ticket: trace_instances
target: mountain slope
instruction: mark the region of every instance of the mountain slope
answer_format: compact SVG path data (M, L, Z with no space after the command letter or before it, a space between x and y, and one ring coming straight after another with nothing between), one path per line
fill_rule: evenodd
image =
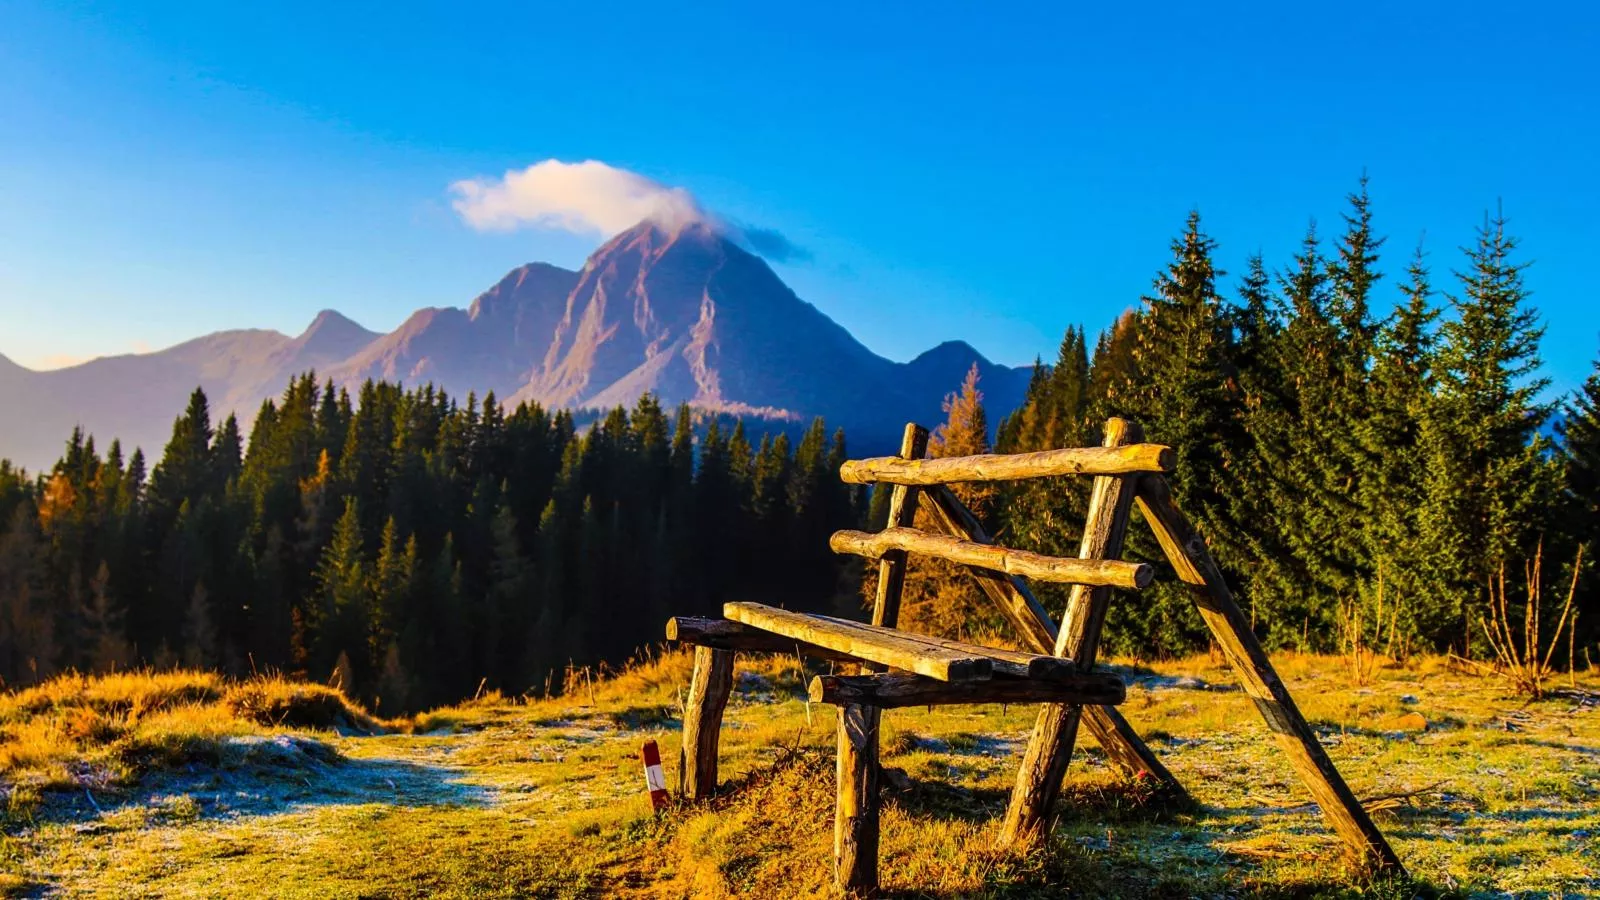
M1020 403L1029 371L996 365L963 342L947 342L904 364L884 359L787 287L766 263L702 223L667 229L646 221L606 242L577 273L539 262L517 267L464 308L436 307L419 310L390 334L373 333L333 310L324 311L297 337L257 329L220 332L153 353L104 358L61 370L33 372L0 357L0 416L25 426L0 431L0 454L36 470L52 464L73 427L81 424L104 447L113 436L158 455L193 388L205 389L216 417L236 412L247 429L263 399L279 394L291 376L308 370L352 390L368 378L437 384L456 396L493 392L504 401L575 407L631 405L647 390L669 406L685 401L704 408L801 423L818 414L848 430L855 452L892 452L906 420L933 424L942 419L941 400L976 362L993 422Z
M353 386L368 378L420 383L432 381L464 395L470 389L482 394L492 390L504 398L517 390L543 360L578 274L540 262L513 269L493 287L478 296L466 310L454 308L427 308L414 314L394 332L379 339L328 372L337 382Z
M592 256L580 275L541 369L515 397L558 406L607 406L632 403L642 392L653 391L668 405L680 402L737 412L756 411L797 418L821 414L872 444L898 433L905 420L937 421L943 394L957 387L969 366L977 362L993 408L1007 412L1019 402L1027 381L1026 371L994 365L965 343L949 342L903 365L879 357L815 307L797 297L763 261L698 223L673 231L644 223L614 238Z

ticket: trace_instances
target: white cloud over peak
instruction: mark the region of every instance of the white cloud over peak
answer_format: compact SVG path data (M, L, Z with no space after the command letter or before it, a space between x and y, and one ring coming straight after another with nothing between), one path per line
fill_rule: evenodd
M457 181L450 186L453 208L468 226L480 231L510 231L524 226L612 236L648 219L672 230L695 221L708 224L758 253L779 262L808 260L810 255L775 230L745 225L737 227L709 213L687 189L666 185L641 174L593 160L571 163L549 158L496 178L481 177Z
M528 225L582 233L594 231L609 237L649 218L667 226L707 219L694 198L685 189L669 187L647 177L594 160L572 163L549 159L518 170L507 171L502 178L475 178L452 183L453 207L469 226L483 231L502 231Z

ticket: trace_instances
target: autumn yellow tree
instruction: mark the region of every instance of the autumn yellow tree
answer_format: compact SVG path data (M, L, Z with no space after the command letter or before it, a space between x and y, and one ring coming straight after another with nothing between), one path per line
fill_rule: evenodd
M909 562L902 602L901 624L911 630L948 637L971 640L995 633L1000 623L995 611L963 567L945 561L912 555ZM959 391L946 396L943 407L947 419L930 435L928 456L937 458L975 455L990 452L987 420L980 391L978 366L974 364L969 370ZM992 524L999 493L993 484L978 482L951 485L958 498L983 522ZM925 531L939 531L925 504L920 502L914 526Z

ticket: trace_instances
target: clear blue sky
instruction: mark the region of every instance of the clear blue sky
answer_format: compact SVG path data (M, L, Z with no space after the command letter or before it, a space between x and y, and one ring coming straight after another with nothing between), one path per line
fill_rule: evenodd
M212 329L251 326L298 332L325 306L387 331L421 305L463 305L512 266L539 258L575 267L600 238L536 228L483 234L451 210L450 184L551 159L602 161L690 191L719 215L781 231L813 257L777 268L794 288L881 353L900 360L954 336L1009 364L1050 357L1065 325L1102 327L1146 291L1189 207L1199 207L1231 274L1257 249L1281 267L1312 216L1332 236L1345 195L1368 170L1388 268L1396 272L1423 234L1441 286L1486 209L1501 200L1534 265L1527 277L1547 323L1546 368L1562 390L1580 382L1600 345L1600 301L1592 273L1600 232L1600 15L1593 4L1271 4L1225 9L1214 4L744 4L688 9L678 4L534 4L198 3L45 4L0 0L0 352L30 366L166 345Z

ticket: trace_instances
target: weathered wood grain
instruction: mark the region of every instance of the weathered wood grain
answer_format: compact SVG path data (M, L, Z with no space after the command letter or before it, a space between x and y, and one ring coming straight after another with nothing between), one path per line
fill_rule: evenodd
M1122 679L1112 673L1088 673L1052 681L1000 678L984 682L942 682L916 675L882 674L855 676L816 676L809 684L810 702L838 705L861 705L883 708L953 704L999 703L1045 703L1116 704L1124 700L1126 691Z
M834 661L855 662L855 658L847 654L777 635L729 620L698 617L674 617L667 622L666 635L669 640L699 646L738 651L795 654Z
M1082 705L1049 704L1041 708L1018 773L999 838L1001 847L1033 841L1049 825L1073 749L1082 712ZM1133 499L1135 477L1107 475L1095 478L1079 555L1085 560L1108 560L1121 555ZM1054 650L1057 656L1072 658L1083 672L1093 667L1110 596L1109 586L1088 586L1074 585ZM1143 437L1137 425L1115 417L1106 423L1104 443L1108 448L1139 441Z
M957 563L1050 582L1138 589L1148 586L1154 576L1154 569L1147 564L1111 559L1081 559L1056 557L965 540L949 535L935 534L910 528L896 527L875 534L848 530L836 532L830 539L830 546L835 552L877 558L895 550L920 553Z
M690 799L703 799L715 792L718 782L718 753L721 723L732 686L734 654L731 650L700 646L695 648L693 673L684 712L682 749L680 753L679 780L681 792Z
M845 662L862 662L848 654L776 634L731 620L694 617L675 617L667 622L667 639L683 643L749 652L763 652L800 655ZM1051 679L1068 677L1076 671L1071 661L1043 654L995 648L906 631L895 631L896 635L906 640L936 648L956 651L964 655L989 658L993 673L997 675ZM845 627L863 626L858 622L813 614L808 614L819 620L839 623Z
M1001 481L1065 475L1112 475L1172 472L1176 455L1170 447L1152 444L1133 444L1117 447L1069 448L1014 454L996 454L932 459L885 457L848 461L842 465L840 476L844 482L864 484L885 482L906 485L926 485L980 481Z
M873 893L878 885L879 810L879 787L878 738L880 709L858 705L845 705L838 709L838 741L836 763L837 794L834 844L835 882L846 892L862 895Z
M1277 675L1204 542L1174 502L1164 477L1141 479L1137 489L1139 507L1181 580L1191 586L1197 608L1290 762L1311 793L1328 823L1363 864L1378 871L1403 872L1400 860L1352 793Z
M879 557L879 574L871 622L875 625L894 628L897 624L907 565L907 555L904 550ZM896 484L892 489L887 523L889 527L907 527L913 524L920 494L918 487ZM905 426L899 458L909 461L919 461L925 456L929 435L927 429L913 422Z
M857 659L945 681L987 680L993 674L993 662L988 656L950 649L910 637L893 629L785 610L754 603L725 603L724 614L726 618L791 639L845 653Z

